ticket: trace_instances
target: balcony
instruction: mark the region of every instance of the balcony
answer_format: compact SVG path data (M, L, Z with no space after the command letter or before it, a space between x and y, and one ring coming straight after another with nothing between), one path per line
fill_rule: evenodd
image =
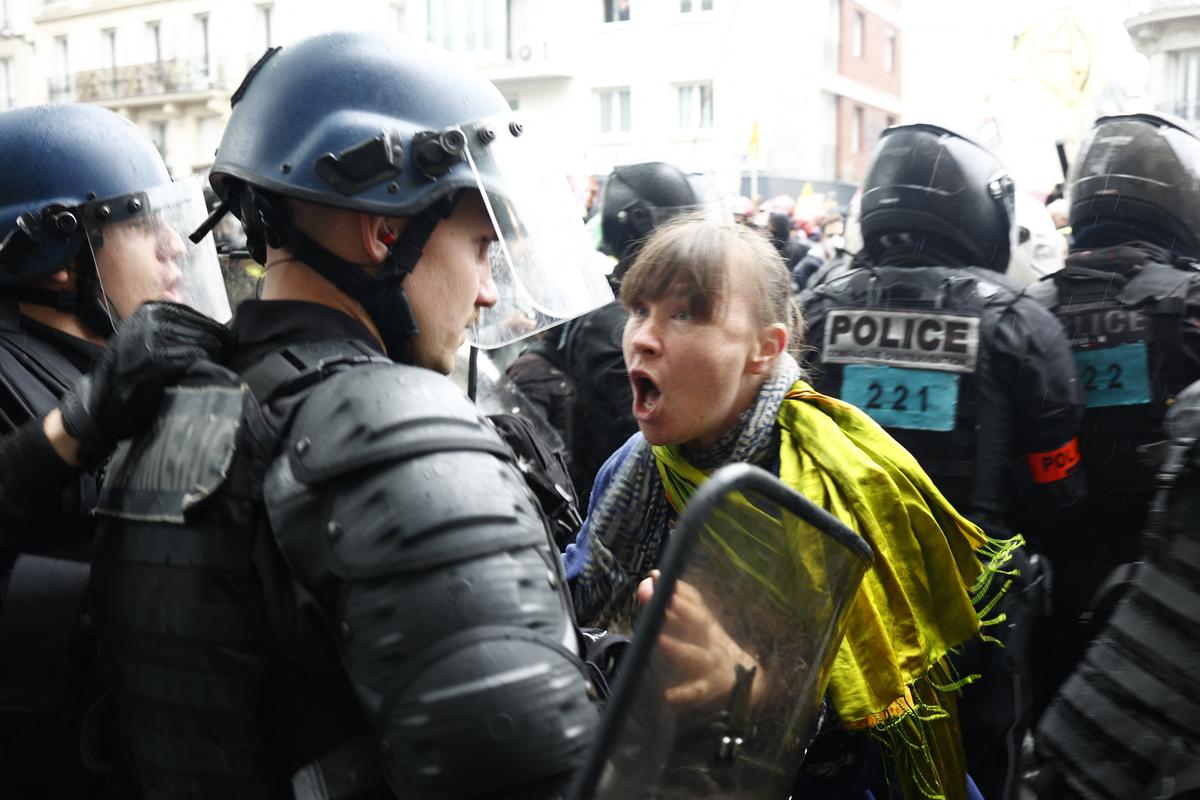
M79 72L74 77L75 99L82 102L98 102L120 100L152 99L167 95L203 94L224 87L216 64L202 60L171 60ZM51 93L53 98L54 88L52 80Z

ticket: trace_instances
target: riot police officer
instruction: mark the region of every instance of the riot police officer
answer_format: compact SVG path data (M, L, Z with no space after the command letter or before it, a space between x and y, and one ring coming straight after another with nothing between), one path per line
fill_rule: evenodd
M1194 634L1200 619L1200 568L1195 557L1200 539L1200 382L1180 391L1162 420L1164 441L1156 443L1148 454L1157 471L1155 495L1148 512L1142 560L1113 612L1038 724L1037 746L1044 763L1036 782L1039 797L1060 799L1152 797L1179 800L1195 797L1200 785L1200 731L1194 721L1195 701L1200 692L1200 675L1194 667L1200 659L1200 638Z
M383 36L336 32L268 51L240 86L210 177L222 204L244 222L252 254L267 267L261 299L242 302L234 319L232 371L212 364L170 393L152 433L116 456L99 503L102 523L97 582L104 669L145 790L174 796L335 797L398 795L406 797L544 796L554 793L582 756L595 720L559 563L546 527L507 447L445 376L467 334L487 345L606 302L604 279L568 270L588 244L570 203L548 199L542 152L493 85L436 50Z
M568 323L563 331L542 341L530 356L509 371L510 377L531 395L541 394L538 384L565 374L567 381L559 390L571 398L571 412L560 432L567 447L569 464L577 496L586 503L598 468L638 429L632 414L632 398L621 343L628 312L616 301ZM665 222L685 214L714 212L721 204L713 181L705 175L685 173L676 166L660 161L617 166L605 182L601 213L602 251L618 259L609 279L615 292L646 238ZM543 363L529 363L534 357Z
M1014 227L1014 185L999 162L980 146L950 131L932 125L916 124L887 128L873 155L862 187L861 224L864 249L851 264L800 297L810 329L816 388L860 406L912 452L952 503L996 538L1021 530L1036 544L1051 534L1064 509L1079 505L1085 493L1076 440L1082 403L1067 342L1056 319L1005 281ZM963 702L964 733L970 770L986 797L1011 797L1024 718L1013 706L1028 703L1027 673L1020 659L1032 609L1025 603L1012 602L1006 624L988 629L1009 644L1006 650L968 652L955 663L964 673L984 672L983 681L967 689ZM1023 564L1023 579L1031 581L1032 563Z
M81 624L93 521L89 515L96 497L96 466L119 440L138 430L153 410L161 383L172 380L198 357L221 350L222 327L180 305L142 301L187 299L205 305L193 290L205 286L199 275L208 266L212 292L205 310L219 316L221 293L214 250L186 244L176 231L194 222L180 214L200 199L199 187L172 183L159 154L132 124L103 108L63 104L21 109L0 114L0 651L0 782L4 793L89 793L79 754L79 713L97 695Z
M1159 439L1163 415L1179 390L1200 377L1200 337L1196 325L1200 312L1200 201L1194 188L1200 176L1200 139L1183 121L1160 115L1137 114L1100 118L1082 145L1066 184L1074 240L1064 269L1030 287L1029 293L1054 311L1067 330L1087 404L1080 439L1083 466L1093 490L1078 526L1055 547L1056 621L1042 649L1047 653L1046 679L1039 696L1047 700L1082 654L1094 630L1091 620L1098 591L1114 567L1134 560L1154 486L1154 469L1139 456L1139 448Z

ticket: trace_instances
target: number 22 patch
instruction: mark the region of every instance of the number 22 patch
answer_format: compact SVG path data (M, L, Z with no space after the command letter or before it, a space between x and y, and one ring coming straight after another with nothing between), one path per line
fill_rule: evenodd
M959 375L943 371L892 367L877 365L847 365L843 370L841 399L856 405L884 427L937 431L950 431L954 429L959 389Z
M1145 341L1089 350L1078 350L1074 352L1079 380L1086 393L1086 404L1090 407L1101 407L1146 404L1151 401L1147 360L1147 351Z

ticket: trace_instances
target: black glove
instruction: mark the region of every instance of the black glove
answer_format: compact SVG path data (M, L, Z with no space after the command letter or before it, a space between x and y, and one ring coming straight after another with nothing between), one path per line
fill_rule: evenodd
M84 467L90 468L105 458L119 441L141 433L152 421L164 387L177 381L195 361L206 359L220 359L229 333L224 326L185 306L164 302L147 302L119 326L119 332L109 339L103 353L94 366L63 397L59 405L65 431L80 443L78 458Z

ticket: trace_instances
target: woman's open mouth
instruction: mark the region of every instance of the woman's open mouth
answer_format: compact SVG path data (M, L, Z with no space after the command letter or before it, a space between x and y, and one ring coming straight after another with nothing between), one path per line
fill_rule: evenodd
M659 405L662 398L662 392L654 380L644 373L635 371L630 377L634 395L633 409L635 417L642 419L652 414Z

